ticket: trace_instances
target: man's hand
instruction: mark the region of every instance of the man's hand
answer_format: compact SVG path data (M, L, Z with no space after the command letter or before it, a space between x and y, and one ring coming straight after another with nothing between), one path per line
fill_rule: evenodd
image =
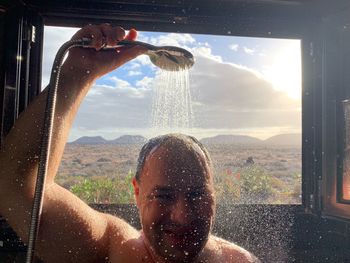
M104 50L102 49L104 45L113 46L117 45L119 41L126 39L132 41L136 39L137 35L136 30L132 29L130 30L128 35L125 34L125 30L120 27L113 27L108 24L104 24L100 25L88 25L77 32L72 38L73 39L87 38L92 39L91 48L74 48L70 50L69 55L63 66L65 73L78 74L89 74L91 79L94 80L106 74L148 50L143 46L126 47L120 47L110 50Z

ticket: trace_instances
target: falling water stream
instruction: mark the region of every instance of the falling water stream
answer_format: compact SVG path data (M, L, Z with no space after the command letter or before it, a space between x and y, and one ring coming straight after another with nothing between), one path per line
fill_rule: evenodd
M155 80L154 94L152 108L151 126L157 133L174 132L185 132L193 126L193 114L190 90L189 81L189 70L181 70L179 71L160 71Z

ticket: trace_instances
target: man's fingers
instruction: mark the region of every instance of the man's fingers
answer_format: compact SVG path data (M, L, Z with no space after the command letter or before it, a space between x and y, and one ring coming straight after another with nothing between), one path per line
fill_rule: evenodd
M117 45L117 43L125 38L125 31L123 28L119 27L113 27L108 24L104 24L100 26L102 33L105 39L105 44L107 44L109 46L113 46Z
M94 70L90 70L90 76L95 75L93 76L99 77L109 72L140 55L146 52L147 48L140 46L129 47L125 46L120 46L114 49L105 50L101 50L105 45L112 46L118 46L118 42L124 39L127 39L132 41L136 39L137 35L137 31L134 29L130 30L127 36L125 34L125 30L120 27L113 27L108 24L103 24L99 25L88 25L77 32L71 39L76 39L87 38L91 39L91 48L85 49L84 48L72 49L69 56L68 63L73 64L78 67L85 68L94 68Z
M130 30L125 38L126 40L130 40L132 41L136 39L137 37L137 32L136 30L132 28L131 30L130 28Z
M96 50L100 50L102 47L106 45L113 46L117 45L117 43L125 38L125 30L122 28L118 26L119 27L112 27L111 25L107 24L103 24L101 25L89 25L78 31L72 38L72 39L87 38L91 39L92 41L90 46L96 49Z
M77 32L72 38L73 39L87 38L91 39L91 45L89 45L97 50L98 50L102 48L104 44L104 38L103 33L101 30L100 26L93 25L89 25L87 26L86 26Z

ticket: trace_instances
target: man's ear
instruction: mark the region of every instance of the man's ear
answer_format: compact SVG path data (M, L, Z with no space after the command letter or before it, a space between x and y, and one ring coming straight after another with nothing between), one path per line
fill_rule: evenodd
M134 193L136 201L136 204L139 208L139 185L135 177L133 177L132 182L134 190Z

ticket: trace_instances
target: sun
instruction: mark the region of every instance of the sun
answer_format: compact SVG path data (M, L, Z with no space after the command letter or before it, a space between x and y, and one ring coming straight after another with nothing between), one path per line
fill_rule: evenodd
M297 100L301 100L301 89L302 85L301 78L301 51L300 40L288 40L288 44L283 45L275 54L271 59L271 65L267 67L263 74L268 81L272 83L273 87L277 90L282 91L287 93L289 97Z

